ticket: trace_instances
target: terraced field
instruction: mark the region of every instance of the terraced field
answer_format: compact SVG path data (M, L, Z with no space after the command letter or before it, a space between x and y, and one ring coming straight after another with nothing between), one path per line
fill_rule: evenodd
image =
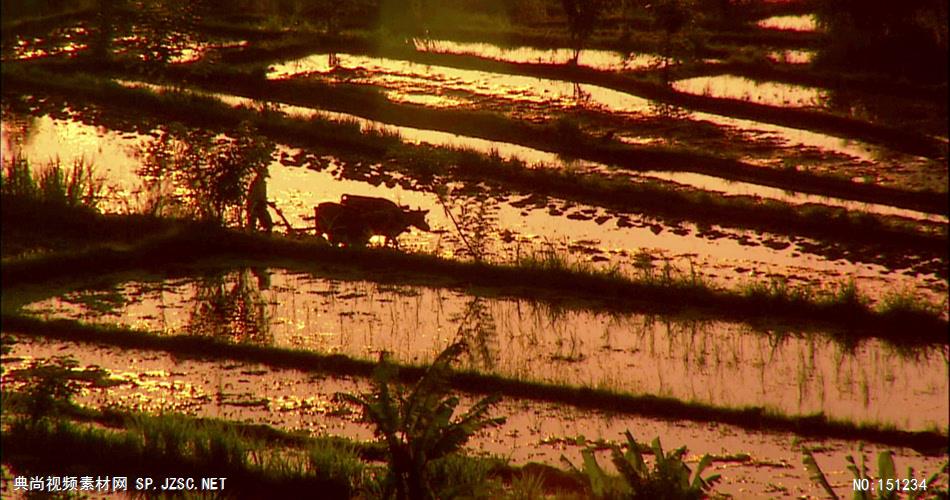
M137 3L78 5L76 10L14 10L3 26L3 497L28 497L22 477L218 474L232 478L223 495L252 498L319 488L332 497L607 498L589 467L593 456L614 476L609 450L629 431L643 444L658 436L667 450L686 445L683 463L721 478L693 493L710 497L759 498L849 496L854 485L846 456L892 454L899 479L930 479L924 498L947 492L948 342L946 36L930 66L852 67L841 61L840 21L824 2L728 2L728 13L708 2L668 2L660 9L597 1L592 32L573 31L567 2L434 2L426 8L394 2L241 2L239 11L150 0ZM391 482L400 473L354 396L378 390L382 354L410 387L447 347L465 345L443 382L465 410L496 396L489 415L507 419L469 430L449 458L423 469L424 494ZM390 246L377 230L340 244L316 207L358 194L425 211L428 230L410 227ZM215 427L246 447L228 468L185 435ZM274 229L261 232L251 217L261 179ZM180 444L157 449L148 425L169 425ZM61 439L74 453L44 455L28 444ZM127 448L140 428L147 453L124 459ZM828 483L823 487L802 457L814 456ZM647 463L657 463L656 450L644 447Z

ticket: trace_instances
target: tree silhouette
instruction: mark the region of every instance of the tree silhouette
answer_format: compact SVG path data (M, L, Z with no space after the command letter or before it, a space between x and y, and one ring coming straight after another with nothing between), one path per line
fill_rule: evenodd
M607 5L607 0L561 0L562 7L566 14L571 41L571 47L574 51L572 63L576 65L582 48L593 33L603 12Z

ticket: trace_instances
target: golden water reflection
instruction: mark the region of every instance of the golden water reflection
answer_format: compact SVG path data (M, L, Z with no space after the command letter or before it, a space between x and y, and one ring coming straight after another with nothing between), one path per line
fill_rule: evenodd
M523 46L509 48L487 43L469 43L446 40L436 40L416 39L413 44L418 51L450 54L469 55L515 63L556 64L570 64L574 57L573 49L562 48L554 49L541 49ZM625 54L615 51L584 49L579 52L577 64L599 70L614 71L645 69L659 66L664 61L660 56L649 54Z
M655 102L626 93L591 85L539 78L510 75L414 63L408 61L347 54L334 54L332 62L329 54L319 53L271 66L267 78L276 79L317 76L339 82L368 84L384 88L387 98L399 102L418 101L423 94L426 106L455 109L464 100L471 109L481 109L484 105L478 97L491 97L503 103L528 103L549 113L556 108L568 109L580 107L634 117L656 117L661 114ZM679 108L673 108L685 119L703 120L721 126L735 128L752 136L767 135L779 145L790 147L806 147L849 156L862 161L876 162L882 154L882 148L858 141L805 130ZM798 95L796 91L771 84L772 93Z
M690 187L722 193L728 195L745 195L776 200L796 205L812 203L883 215L893 215L920 220L947 222L947 216L931 214L879 204L858 202L836 198L794 192L776 188L689 172L648 171L642 174L619 170L603 164L586 160L566 159L559 155L520 145L439 131L394 125L349 114L299 106L278 103L271 105L278 111L293 117L304 119L320 119L341 122L357 122L363 131L372 130L397 134L405 142L413 144L429 144L437 146L470 149L483 154L497 155L506 159L517 158L537 168L547 167L568 168L577 173L588 173L612 177L622 177L631 182L641 182L658 179ZM220 93L201 93L206 96L215 98L233 106L241 106L254 109L261 106L262 102L254 99ZM136 82L119 82L131 87L140 87L160 91L166 87ZM807 136L808 132L800 131L801 135Z
M823 102L827 99L827 91L812 87L807 87L777 82L762 82L743 77L732 75L719 75L715 76L705 76L679 80L671 83L674 89L682 92L720 98L738 99L759 104L784 107L821 107Z
M215 279L225 289L234 290L235 305L208 298L206 279L180 279L162 282L129 282L105 291L74 292L27 306L31 313L47 318L73 318L100 324L116 323L166 334L210 335L232 340L373 359L384 349L404 363L426 363L451 342L463 340L470 344L470 353L463 363L466 367L507 377L662 396L722 406L761 406L792 414L824 413L833 418L891 424L903 429L919 429L942 424L948 411L948 366L946 345L904 353L876 339L848 347L823 334L805 333L777 325L756 329L744 324L691 318L633 314L605 314L521 300L477 297L456 290L324 279L285 271L256 269L233 272ZM258 337L245 337L227 314L220 315L222 326L207 325L207 308L248 311L248 304L260 304Z
M83 42L88 38L88 30L82 25L54 29L47 37L25 37L17 34L8 44L5 40L3 59L24 60L41 58L60 55L73 55L84 50L88 49L88 44Z
M636 276L642 272L637 256L644 251L660 268L668 261L682 273L694 269L715 284L740 285L750 281L777 278L820 288L854 278L863 292L875 298L895 289L909 289L939 302L947 290L944 282L927 271L911 277L882 265L828 259L796 247L805 240L717 228L702 228L688 222L673 226L646 215L620 213L607 209L552 198L526 202L515 197L494 195L498 204L496 231L491 232L487 250L494 260L508 261L540 251L556 251L571 260L606 268L614 267ZM413 230L399 238L405 250L431 252L453 259L463 246L442 204L433 193L406 188L399 173L387 173L389 181L369 183L364 177L348 178L349 163L333 156L314 157L312 161L320 164L320 170L283 165L281 158L300 158L306 151L278 145L278 158L271 163L268 193L295 228L310 228L313 207L324 201L339 201L343 193L385 197L416 208L429 210L428 220L434 231L430 233ZM120 133L72 121L43 116L34 119L25 140L15 139L10 122L4 122L3 156L8 157L17 146L37 169L50 159L58 157L66 165L81 157L95 164L94 175L105 180L106 190L99 208L111 213L139 213L149 202L149 194L137 173L141 165L133 152L148 136L132 133ZM655 172L646 175L718 190L740 191L757 188L688 173L670 174ZM419 137L437 142L441 138L421 132ZM381 173L385 166L372 164L371 169ZM454 141L459 136L441 135ZM515 155L521 151L501 149ZM449 187L462 188L449 182Z
M815 31L818 29L817 20L814 15L784 15L780 16L775 16L758 21L756 25L761 28L798 31Z
M768 58L774 62L789 64L806 64L812 62L815 56L815 52L808 50L785 50L770 52Z
M86 26L85 21L78 24L54 29L45 37L33 37L16 35L13 42L5 45L4 59L19 60L28 60L63 55L73 55L88 50L98 36ZM168 38L160 42L169 53L167 63L176 64L195 62L212 52L219 49L245 47L249 44L246 40L216 39L201 39L194 33L169 31L163 34ZM141 52L142 46L159 44L137 27L132 27L127 34L116 36L110 40L110 49L113 56L131 55L138 60L148 60L148 56Z
M358 422L359 412L332 400L336 392L358 393L370 390L369 380L318 373L314 374L228 360L198 360L158 352L25 338L13 346L12 356L23 359L19 364L5 357L4 369L15 369L27 365L31 359L47 358L69 352L81 366L95 365L126 383L112 388L84 391L75 398L80 404L95 407L116 407L155 413L181 412L191 415L273 426L279 429L301 431L312 436L341 435L366 442L374 438L370 425ZM616 414L608 411L582 410L566 404L502 398L491 415L507 417L504 425L479 433L466 446L469 450L494 454L517 464L537 462L563 468L562 455L576 465L582 462L578 438L624 442L624 431L630 430L641 443L660 435L664 447L688 446L687 464L695 464L706 452L714 457L712 468L706 472L723 474L723 482L716 486L716 491L739 498L763 498L774 495L776 481L796 495L811 498L825 494L800 465L801 452L790 444L796 436L789 433L745 430L724 424ZM815 455L830 477L847 477L845 454L859 455L854 441L804 439L803 445L816 446ZM885 448L892 451L898 464L929 473L938 469L946 457L922 456L910 449L864 444L865 453L872 457ZM460 409L468 408L477 398L464 393L460 395ZM852 485L836 481L832 483L839 495L846 495ZM747 462L726 458L738 454L749 454ZM609 457L600 456L601 464L609 463Z
M599 86L533 77L503 74L416 63L409 61L349 54L335 54L332 62L329 54L319 53L270 66L267 75L268 79L283 79L316 73L349 83L370 84L388 89L389 95L397 98L402 95L421 94L444 97L459 93L470 94L475 97L489 97L529 102L559 107L601 107L613 111L633 113L650 113L649 100ZM459 102L447 97L442 103L432 102L434 107L455 107Z

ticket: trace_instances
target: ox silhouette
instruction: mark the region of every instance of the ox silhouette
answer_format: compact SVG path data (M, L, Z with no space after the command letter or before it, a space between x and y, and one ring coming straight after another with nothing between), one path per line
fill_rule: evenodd
M398 248L398 236L413 226L426 231L431 230L425 219L428 210L414 210L399 205L389 200L382 198L353 195L343 195L340 203L325 202L315 207L314 217L317 234L326 234L330 242L335 245L342 244L349 246L365 246L373 235L383 236L385 245L392 244L393 248Z

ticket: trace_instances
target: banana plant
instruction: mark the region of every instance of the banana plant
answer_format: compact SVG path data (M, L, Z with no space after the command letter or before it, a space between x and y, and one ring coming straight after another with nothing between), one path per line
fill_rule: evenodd
M600 499L632 499L687 500L703 498L722 477L718 474L702 477L702 473L712 464L712 459L708 454L703 456L693 473L683 460L687 447L681 447L667 454L663 451L659 436L653 440L650 447L655 457L652 470L643 458L642 448L629 431L626 431L627 451L623 453L617 444L611 445L611 454L612 462L620 474L619 478L607 474L599 464L591 448L582 449L583 470L577 469L565 456L561 458L572 470L586 478L592 497Z
M384 484L384 497L389 498L395 494L396 499L431 499L437 496L429 480L429 466L432 462L446 457L459 451L472 435L485 428L499 425L505 421L505 417L490 417L489 412L500 398L493 396L484 398L474 404L458 418L452 419L460 399L449 393L448 377L451 372L450 366L466 348L465 343L456 343L445 349L428 368L425 373L408 392L391 386L398 373L386 354L382 354L374 375L373 391L359 395L337 393L338 398L360 407L363 413L363 419L375 424L375 433L386 445L389 468Z

